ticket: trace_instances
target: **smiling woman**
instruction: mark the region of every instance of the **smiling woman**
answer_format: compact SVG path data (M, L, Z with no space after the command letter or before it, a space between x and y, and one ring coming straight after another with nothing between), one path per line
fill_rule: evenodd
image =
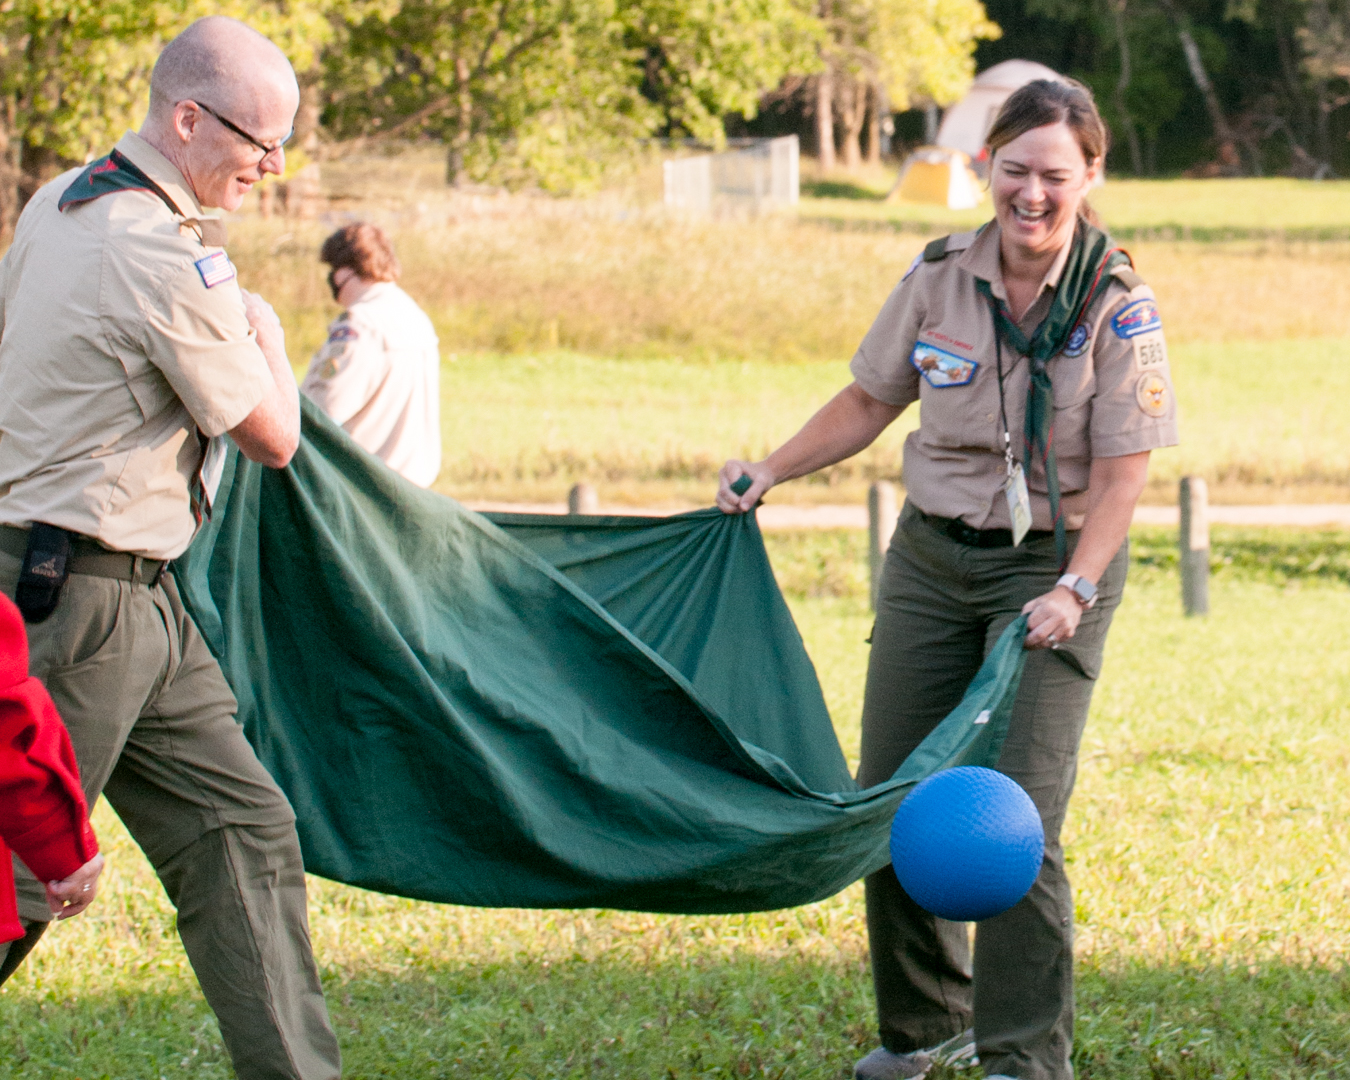
M1021 614L1029 615L1029 656L999 768L1028 790L1042 818L1047 847L1038 880L1020 904L980 927L972 966L966 931L919 909L887 867L866 879L868 921L882 1045L854 1066L858 1080L922 1076L934 1061L978 1056L988 1075L1070 1080L1072 1039L1072 903L1059 837L1075 775L1078 747L1111 619L1123 593L1129 518L1146 479L1149 451L1177 442L1166 350L1153 294L1090 216L1084 200L1101 166L1106 133L1088 91L1076 83L1037 81L1012 94L990 131L991 183L997 219L978 231L935 240L918 256L885 304L850 365L855 379L784 445L761 462L730 461L723 467L717 504L727 513L747 512L773 484L828 466L869 446L912 402L921 401L920 424L905 442L907 501L881 573L863 711L859 783L883 783L953 706L1002 630ZM731 487L744 476L752 482L742 495Z

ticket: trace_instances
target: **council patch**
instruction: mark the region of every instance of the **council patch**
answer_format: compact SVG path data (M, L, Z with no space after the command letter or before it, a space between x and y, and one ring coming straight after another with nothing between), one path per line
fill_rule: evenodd
M1141 410L1150 417L1161 418L1170 410L1171 394L1168 382L1162 375L1155 372L1145 372L1136 383L1136 399Z
M923 256L921 251L914 259L904 274L901 279L902 283L908 279L916 270L922 261Z
M1144 298L1128 304L1115 315L1110 323L1117 336L1123 339L1129 339L1139 335L1161 329L1162 325L1154 300Z
M924 343L917 343L911 355L910 362L933 388L946 388L967 385L973 378L979 363Z
M194 264L200 275L206 288L210 289L218 285L234 279L236 275L235 269L224 251L216 251L198 260Z
M1074 328L1062 353L1065 357L1076 358L1086 353L1090 340L1090 331L1087 325L1080 323Z

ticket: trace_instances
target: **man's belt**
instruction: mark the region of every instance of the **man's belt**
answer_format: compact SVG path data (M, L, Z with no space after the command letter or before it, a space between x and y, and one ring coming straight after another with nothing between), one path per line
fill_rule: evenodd
M69 573L142 583L153 586L157 584L169 561L152 559L107 549L90 538L73 534ZM25 556L29 537L29 529L10 525L0 525L0 551L22 560Z
M959 519L946 518L921 512L924 521L954 541L965 546L990 549L1013 547L1013 536L1011 529L978 529ZM1024 541L1040 540L1054 537L1054 532L1047 530L1032 530L1025 533Z

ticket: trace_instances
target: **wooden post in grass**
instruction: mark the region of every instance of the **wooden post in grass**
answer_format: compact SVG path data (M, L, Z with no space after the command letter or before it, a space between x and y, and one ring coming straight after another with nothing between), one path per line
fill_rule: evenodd
M874 611L876 607L882 565L897 522L897 495L895 485L886 481L877 481L870 486L868 495L869 537L870 600Z
M588 484L578 483L570 489L568 497L568 513L574 515L594 515L599 513L599 504L598 495L594 487Z
M1207 615L1209 610L1208 587L1210 543L1207 486L1205 480L1199 477L1184 477L1180 483L1180 560L1183 606L1186 616Z

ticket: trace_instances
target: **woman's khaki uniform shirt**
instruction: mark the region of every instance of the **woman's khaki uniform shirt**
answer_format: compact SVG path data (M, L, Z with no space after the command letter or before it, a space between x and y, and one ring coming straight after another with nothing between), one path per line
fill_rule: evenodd
M980 231L948 237L945 258L929 262L919 256L886 302L850 364L859 387L877 399L901 408L920 401L921 426L907 437L904 454L904 480L909 501L929 515L960 519L978 529L1011 527L1003 487L1006 477L995 336L989 303L976 289L976 279L986 280L997 299L1008 300L1000 269L998 224L992 221ZM1178 444L1176 409L1165 342L1152 290L1126 268L1085 312L1062 353L1048 361L1055 399L1054 440L1066 527L1080 529L1086 512L1089 468L1093 458L1118 457ZM1030 363L1004 343L1002 349L1004 400L1014 456L1027 471L1034 530L1053 528L1044 472L1038 461L1025 462L1024 423ZM1070 250L1066 245L1047 274L1040 293L1019 323L1029 338L1048 312Z

